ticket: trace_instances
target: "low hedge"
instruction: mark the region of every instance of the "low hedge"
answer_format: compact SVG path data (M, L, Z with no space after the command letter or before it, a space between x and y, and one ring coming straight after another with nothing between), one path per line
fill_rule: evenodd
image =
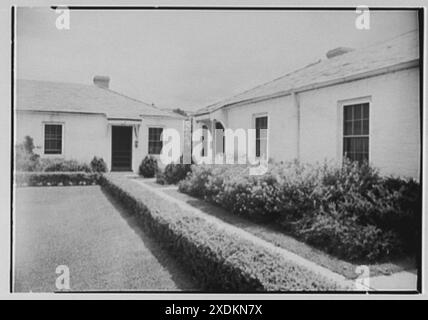
M223 207L235 214L259 221L275 223L283 227L285 231L327 252L351 261L377 261L419 251L420 238L421 196L420 185L413 180L380 176L376 169L364 164L346 162L340 166L330 164L316 165L305 165L294 162L281 164L271 164L267 173L261 176L250 176L248 168L241 166L212 165L192 166L192 173L178 185L180 191L199 197Z
M350 289L335 281L285 258L260 245L253 243L227 231L216 225L181 209L175 204L169 203L152 192L143 189L137 184L122 177L107 175L102 175L99 180L102 187L132 213L138 216L142 222L142 228L161 243L172 254L183 263L204 289L212 291L236 291L245 292L268 291L325 291Z
M79 172L17 172L15 175L15 184L18 186L60 186L83 185L89 185L98 184L99 174L95 173Z

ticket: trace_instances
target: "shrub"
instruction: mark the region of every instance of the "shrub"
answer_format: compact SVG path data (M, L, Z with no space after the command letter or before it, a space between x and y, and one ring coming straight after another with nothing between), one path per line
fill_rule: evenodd
M41 171L46 172L90 172L92 169L87 164L81 163L75 160L66 160L59 158L45 158L41 159L40 156L34 153L34 145L33 140L30 136L26 136L23 143L17 145L15 151L16 167L15 167L17 171L32 172L37 172Z
M104 158L99 158L95 156L94 157L90 163L91 170L95 172L107 172L107 165L103 159Z
M41 165L42 171L47 172L90 172L92 171L89 165L85 164L86 163L81 163L75 160L53 159L42 159L41 161Z
M182 192L187 193L194 196L200 197L204 197L206 193L206 184L208 183L208 179L211 175L211 171L213 170L213 166L205 165L191 165L191 174L184 180L179 183L179 190Z
M157 183L162 184L176 184L187 177L187 175L191 170L191 164L182 164L182 156L180 159L180 163L173 163L166 165L166 166L163 172L159 172L156 177L156 179Z
M38 155L34 153L34 145L33 140L30 136L25 136L24 141L20 144L15 147L15 164L16 170L21 171L36 171L40 170L40 160Z
M151 156L146 156L142 161L139 167L139 175L140 175L147 178L153 178L158 170L157 159Z
M329 214L316 214L306 229L302 225L297 234L302 237L308 243L320 248L331 254L351 260L363 260L371 261L388 256L395 256L402 251L400 240L394 232L390 231L385 231L373 225L363 225L355 223L352 219L347 219L341 218L342 214L339 212L333 212Z
M55 186L86 185L98 184L99 175L94 173L78 172L19 172L15 174L15 184L18 186Z
M204 199L224 207L232 213L256 220L270 222L280 225L288 232L326 251L349 260L366 259L372 261L416 251L420 240L421 194L420 185L414 181L380 176L377 170L365 163L361 164L346 161L340 166L327 163L320 165L306 165L295 162L280 164L271 164L268 172L261 176L249 176L247 169L240 166L193 166L192 171L185 180L180 182L179 190Z
M199 282L203 289L214 291L236 291L245 292L268 291L299 291L340 290L349 289L334 279L328 278L277 253L276 251L245 239L206 220L165 201L154 193L128 181L116 176L103 175L100 179L101 185L110 195L114 197L128 210L139 217L142 222L140 226L157 240L180 261Z

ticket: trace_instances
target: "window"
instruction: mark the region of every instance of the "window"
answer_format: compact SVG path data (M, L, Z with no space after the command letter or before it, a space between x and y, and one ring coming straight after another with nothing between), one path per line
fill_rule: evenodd
M45 124L44 129L44 153L47 154L55 154L59 155L62 154L62 125L60 124Z
M156 155L160 154L163 146L163 142L161 138L162 132L163 132L163 128L149 128L149 134L148 149L148 153L151 154L156 154Z
M263 157L267 159L267 135L268 123L268 119L267 115L262 117L258 117L255 119L256 139L256 157Z
M369 160L369 103L362 103L364 104L344 105L344 122L343 124L344 144L343 148L344 156L352 161L356 161L361 162Z
M208 128L205 124L204 126L203 124L202 129L201 143L202 142L201 156L204 157L207 155L206 152L208 145L207 147L208 139Z

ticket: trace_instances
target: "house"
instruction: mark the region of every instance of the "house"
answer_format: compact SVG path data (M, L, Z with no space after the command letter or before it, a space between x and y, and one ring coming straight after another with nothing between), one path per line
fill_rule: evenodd
M417 31L412 31L368 47L356 50L340 47L328 52L326 58L225 100L195 111L193 125L195 129L204 129L211 133L228 128L235 130L239 128L248 129L255 129L255 156L267 155L267 159L278 161L289 161L295 159L308 163L322 162L326 160L342 161L344 157L359 161L367 160L384 174L407 177L419 178L421 147L421 123L419 36ZM221 154L224 150L225 139L212 134L214 150L214 154Z
M91 85L27 80L17 80L16 87L16 143L21 143L26 135L33 138L35 146L35 152L44 158L57 158L72 159L89 163L94 156L102 157L106 162L109 169L113 171L137 171L142 159L148 154L158 157L162 148L161 134L165 128L172 128L176 130L182 135L186 118L176 113L160 109L154 106L129 97L109 89L109 78L104 76L95 76ZM181 151L184 145L181 141Z

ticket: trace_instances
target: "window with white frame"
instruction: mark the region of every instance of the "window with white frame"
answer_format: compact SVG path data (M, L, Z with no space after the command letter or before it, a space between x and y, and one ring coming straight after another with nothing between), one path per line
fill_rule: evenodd
M62 154L62 150L63 126L60 124L45 124L44 127L44 154L51 155L58 155Z
M149 129L148 150L149 155L150 154L159 155L161 152L163 145L162 136L163 128L153 127Z
M369 103L361 103L359 104L345 105L343 112L343 153L344 157L352 161L364 162L369 160Z
M256 142L256 157L262 157L267 158L267 148L268 138L267 134L268 124L268 117L266 116L255 117Z

